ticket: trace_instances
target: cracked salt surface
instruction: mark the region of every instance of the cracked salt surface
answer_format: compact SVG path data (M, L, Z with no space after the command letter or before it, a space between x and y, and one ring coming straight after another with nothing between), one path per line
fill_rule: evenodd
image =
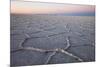
M95 18L92 16L58 16L34 15L15 15L11 14L11 65L14 66L18 66L33 65L48 64L65 63L75 62L90 61L94 61L95 59L95 46L93 45L95 42L95 26L94 28L95 24ZM43 16L45 17L42 17Z

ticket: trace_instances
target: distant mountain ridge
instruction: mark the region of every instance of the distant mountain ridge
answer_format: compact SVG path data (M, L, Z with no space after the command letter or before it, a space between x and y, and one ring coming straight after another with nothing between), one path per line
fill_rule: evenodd
M57 15L66 16L95 16L95 13L93 12L87 12L85 13L66 13L54 14L24 14L16 13L12 13L10 14L21 15L52 15L59 16Z

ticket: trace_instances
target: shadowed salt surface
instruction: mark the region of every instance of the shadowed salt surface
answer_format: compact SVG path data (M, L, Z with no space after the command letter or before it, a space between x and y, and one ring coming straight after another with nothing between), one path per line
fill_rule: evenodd
M70 42L71 46L67 51L83 59L85 62L90 61L94 61L95 59L95 45L94 47L95 41L95 17L93 16L62 16L44 15L23 15L11 14L11 51L19 49L19 47L18 47L22 40L26 38L25 34L29 34L28 35L33 38L31 38L26 41L25 40L24 47L32 47L46 49L64 48L66 44L66 39L69 35L70 39ZM20 50L22 51L18 51L11 53L11 65L14 66L19 66L32 65L36 65L45 64L46 61L48 57L51 53L52 52L44 53L34 51ZM80 62L74 58L64 54L58 52L53 56L48 64L65 63L76 62Z

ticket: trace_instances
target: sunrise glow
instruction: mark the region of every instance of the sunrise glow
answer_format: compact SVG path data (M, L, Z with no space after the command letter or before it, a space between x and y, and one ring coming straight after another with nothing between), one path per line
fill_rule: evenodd
M51 3L37 2L31 2L17 1L11 1L11 13L15 13L20 14L18 13L23 14L62 14L66 13L64 14L77 13L95 13L95 6L93 5L81 5L67 4L63 4Z

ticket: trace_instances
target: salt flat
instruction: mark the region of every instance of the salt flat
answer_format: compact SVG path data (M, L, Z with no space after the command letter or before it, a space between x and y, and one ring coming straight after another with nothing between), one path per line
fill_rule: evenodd
M19 46L23 40L25 40L23 44L23 47L32 47L42 49L50 50L58 48L62 49L65 48L68 43L66 42L66 38L69 37L69 39L70 47L64 51L67 51L80 58L85 62L92 61L96 60L95 59L95 17L93 16L74 16L52 15L29 15L15 14L11 14L11 65L14 66L19 66L32 65L36 65L45 64L45 63L50 55L52 55L52 52L37 52L39 51L18 50L20 49ZM60 52L58 52L53 56L52 57L47 64L67 63L74 62L81 62L75 58L69 55L64 54ZM28 38L27 40L24 39ZM28 37L29 35L29 38Z

